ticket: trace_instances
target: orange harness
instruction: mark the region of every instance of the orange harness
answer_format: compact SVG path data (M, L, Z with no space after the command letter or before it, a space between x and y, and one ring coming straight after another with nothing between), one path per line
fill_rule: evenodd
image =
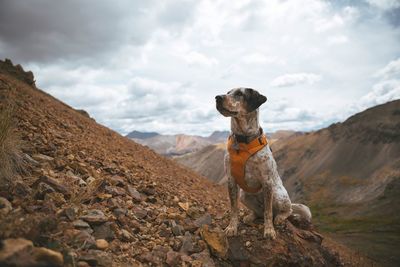
M265 133L248 143L237 143L235 139L231 134L228 139L227 148L229 153L230 159L230 166L231 174L235 181L240 187L244 192L255 193L261 189L261 185L255 188L248 186L244 179L245 175L245 168L247 160L253 155L266 146L268 143Z

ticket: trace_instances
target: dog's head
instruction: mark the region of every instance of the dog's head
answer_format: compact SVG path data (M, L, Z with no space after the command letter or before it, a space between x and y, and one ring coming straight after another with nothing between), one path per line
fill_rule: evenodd
M225 95L218 95L215 97L216 101L216 107L219 112L224 116L229 117L236 117L250 113L258 109L260 105L267 101L266 97L255 90L250 88L236 88L231 90Z

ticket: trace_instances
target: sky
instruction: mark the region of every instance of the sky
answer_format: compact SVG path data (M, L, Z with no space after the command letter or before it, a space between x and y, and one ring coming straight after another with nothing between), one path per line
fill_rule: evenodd
M301 0L236 0L182 0L148 1L118 0L114 1L96 0L67 0L63 1L41 0L0 0L0 58L8 58L34 72L37 86L75 108L85 110L100 123L124 134L134 130L167 134L181 133L207 135L216 130L229 130L229 119L222 116L216 111L214 97L236 87L248 87L256 89L269 99L260 109L261 126L268 132L283 129L311 131L342 121L351 115L378 104L400 98L400 0Z

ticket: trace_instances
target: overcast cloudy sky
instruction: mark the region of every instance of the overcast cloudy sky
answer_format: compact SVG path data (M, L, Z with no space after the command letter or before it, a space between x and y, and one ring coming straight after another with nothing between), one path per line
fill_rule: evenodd
M257 89L267 96L268 100L261 110L262 125L267 132L279 129L313 130L344 119L350 115L373 105L400 98L400 0L333 1L311 0L253 0L224 1L212 0L117 1L79 0L54 1L50 0L0 0L0 58L9 58L34 72L39 87L74 107L85 109L99 122L123 134L133 130L175 133L208 134L215 130L228 130L228 120L215 111L214 96L234 87L244 86Z

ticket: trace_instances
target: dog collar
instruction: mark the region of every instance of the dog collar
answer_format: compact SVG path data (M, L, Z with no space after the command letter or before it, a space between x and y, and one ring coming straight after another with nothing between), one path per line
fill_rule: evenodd
M231 135L235 138L238 143L244 143L248 144L256 138L261 136L263 134L263 130L260 126L259 131L259 133L255 135L248 136L244 135L240 135L232 133Z
M248 186L245 180L245 168L247 160L253 155L259 151L263 148L268 144L267 138L265 134L261 134L261 135L255 138L247 144L242 142L238 143L236 138L232 134L228 139L227 148L230 158L230 168L231 174L235 181L240 187L244 192L254 193L258 192L261 188L261 186L254 188Z

